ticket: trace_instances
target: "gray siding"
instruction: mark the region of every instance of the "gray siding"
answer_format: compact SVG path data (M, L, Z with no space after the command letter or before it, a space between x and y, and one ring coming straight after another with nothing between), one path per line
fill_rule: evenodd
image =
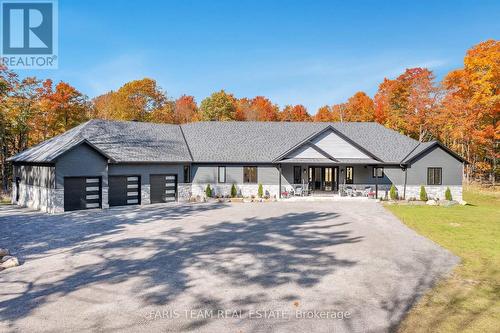
M408 167L407 184L412 185L427 185L427 168L432 167L442 167L442 185L462 185L463 169L463 164L451 155L438 146L426 154L411 164L410 169Z
M51 166L25 165L14 165L13 169L14 175L14 179L19 176L22 184L51 188L55 188L55 167Z
M176 174L178 178L178 182L183 182L183 172L184 164L109 164L108 175L141 175L141 185L150 185L150 174Z
M213 184L217 183L218 178L217 175L219 165L194 165L192 168L193 178L193 183L209 183ZM258 183L265 185L277 185L279 181L279 172L276 166L270 165L257 165L257 177ZM243 169L244 165L220 165L226 167L226 183L231 184L243 184Z
M103 186L107 186L107 159L92 148L85 144L81 144L63 155L56 161L56 188L64 188L64 177L91 176L101 176L103 181Z

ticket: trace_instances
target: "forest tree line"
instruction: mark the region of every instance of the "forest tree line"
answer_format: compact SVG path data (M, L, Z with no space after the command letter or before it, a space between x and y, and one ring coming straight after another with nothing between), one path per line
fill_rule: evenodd
M422 142L437 139L462 156L470 163L466 168L466 176L494 182L499 173L497 165L500 128L498 121L500 110L500 41L488 40L471 48L465 55L463 68L449 72L441 82L437 81L432 71L426 68L410 68L396 78L384 78L373 98L361 91L356 93L344 103L323 106L312 116L303 105L287 105L282 108L264 96L238 98L223 90L214 93L198 104L193 96L183 95L176 99L171 99L155 80L148 78L128 82L118 89L90 99L68 83L62 82L55 84L50 79L40 80L34 77L22 78L8 68L0 67L0 132L2 185L5 191L10 184L11 168L5 160L11 156L90 119L129 120L179 124L197 121L313 121L319 122L342 121L374 121Z

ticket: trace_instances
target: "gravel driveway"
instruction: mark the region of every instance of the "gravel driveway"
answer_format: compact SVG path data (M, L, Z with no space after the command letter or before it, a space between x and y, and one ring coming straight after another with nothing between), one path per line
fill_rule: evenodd
M101 211L71 212L58 215L50 215L10 206L0 207L0 247L7 247L24 262L21 266L0 272L0 331L130 331L172 332L183 331L226 332L382 332L394 329L417 298L440 277L449 272L459 260L453 255L407 228L376 202L286 202L243 204L176 204L118 208Z

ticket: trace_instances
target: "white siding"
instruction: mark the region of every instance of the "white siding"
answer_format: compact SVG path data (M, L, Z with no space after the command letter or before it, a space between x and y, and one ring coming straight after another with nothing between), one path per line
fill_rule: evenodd
M324 158L326 157L313 148L309 146L305 145L305 146L299 148L287 156L287 158Z
M326 152L330 155L336 158L371 158L345 140L340 137L332 131L326 131L326 132L313 139L312 142L317 146Z

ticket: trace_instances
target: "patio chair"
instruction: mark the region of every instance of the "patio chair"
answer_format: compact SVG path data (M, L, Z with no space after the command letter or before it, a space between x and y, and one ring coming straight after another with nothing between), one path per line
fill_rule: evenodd
M350 186L348 186L345 188L346 196L351 196L351 197L355 195L353 188Z
M303 196L304 192L302 187L299 186L295 188L295 196Z
M363 191L363 196L368 197L370 193L372 190L371 186L365 186L364 190Z

